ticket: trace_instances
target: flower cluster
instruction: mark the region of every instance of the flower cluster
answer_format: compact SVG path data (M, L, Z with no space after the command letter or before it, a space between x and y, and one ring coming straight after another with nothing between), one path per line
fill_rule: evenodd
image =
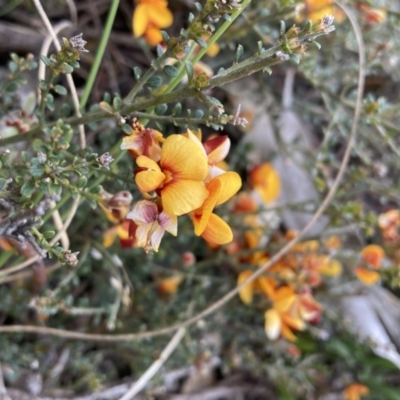
M144 36L148 43L154 46L158 44L162 41L161 29L171 26L173 22L173 16L171 12L168 8L167 0L136 0L137 4L133 14L133 18L132 22L134 35L136 37Z
M265 330L268 337L273 340L281 336L290 341L297 340L294 331L305 330L307 322L313 323L318 321L323 308L314 298L311 290L322 282L321 275L332 277L341 273L342 267L340 263L324 250L334 252L339 244L336 237L332 237L321 245L318 241L310 240L294 246L287 256L281 259L268 270L268 274L261 276L251 284L246 285L239 293L243 302L248 304L252 301L254 292L258 291L267 297L271 306L265 313ZM269 258L269 254L264 251L259 251L248 260L259 265L264 264ZM252 270L243 270L238 277L238 285L243 282L252 274ZM293 238L293 232L287 232L286 240Z
M219 166L230 150L230 139L226 136L218 136L203 143L201 141L200 134L195 134L189 130L184 134L174 134L164 138L161 132L145 127L134 120L132 134L124 138L121 149L130 151L136 160L135 183L145 199L136 203L126 217L130 220L129 237L133 237L137 246L142 247L147 251L157 251L163 234L167 231L173 235L177 236L177 217L189 214L194 224L194 233L215 244L225 244L231 241L233 237L232 230L226 222L213 212L215 207L229 200L241 188L241 178L236 172L226 171Z

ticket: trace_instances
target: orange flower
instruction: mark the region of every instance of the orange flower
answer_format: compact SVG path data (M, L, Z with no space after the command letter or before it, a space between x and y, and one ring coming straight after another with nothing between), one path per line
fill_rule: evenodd
M184 278L182 275L176 275L171 277L164 279L157 285L157 289L160 293L165 294L175 294Z
M208 183L207 188L209 194L203 205L198 209L194 211L193 220L196 235L200 236L200 235L208 241L218 244L225 244L231 242L233 238L233 235L231 229L228 224L215 214L213 214L213 208L225 202L235 194L241 188L241 177L235 172L230 171L217 176Z
M331 15L335 17L336 22L341 23L344 19L344 13L334 5L334 0L304 0L305 8L305 17L310 20L315 21L321 19L326 15ZM302 18L298 18L297 21L301 21L304 17Z
M361 252L361 258L362 262L370 268L365 268L360 266L355 268L355 273L358 279L362 282L367 285L373 285L379 281L380 277L379 273L370 269L371 268L375 269L379 269L385 256L384 249L377 245L367 245Z
M136 158L141 155L145 155L155 161L159 161L161 156L161 148L159 143L164 141L162 133L156 130L149 128L145 128L140 124L134 122L131 136L125 136L121 144L121 150L128 150L134 158Z
M256 190L260 195L263 201L268 205L272 203L279 197L281 185L280 179L278 174L271 164L267 163L259 165L252 169L249 174L251 186L256 189Z
M345 388L344 393L345 400L358 400L362 399L360 398L369 394L369 388L365 385L358 383L353 383Z
M127 218L132 220L136 225L135 237L137 246L144 248L146 252L153 250L157 252L162 238L166 230L167 231L176 237L177 233L177 220L176 216L170 216L159 208L155 203L147 200L143 200L138 202L127 216Z
M283 286L275 291L272 297L273 303L273 308L268 310L265 314L265 331L269 339L276 340L281 334L286 340L295 341L296 337L292 330L304 330L306 327L306 321L311 322L316 320L320 317L321 309L320 304L315 301L311 294L307 293L300 294L296 294L292 288L288 286Z
M383 9L369 7L371 6L364 4L358 4L358 8L362 13L364 19L367 23L368 24L375 24L384 22L387 18L387 12Z
M245 304L249 304L252 302L253 296L254 291L260 291L265 294L269 298L271 298L275 292L276 282L274 279L265 276L261 276L252 282L244 286L239 292L239 296ZM237 282L237 286L240 285L252 275L253 271L249 270L244 270L239 274Z
M181 135L171 135L165 141L162 148L161 158L159 164L146 156L139 156L136 160L138 167L135 177L136 182L140 191L146 193L156 190L160 195L162 203L162 207L167 214L171 216L179 216L192 211L200 207L208 196L208 192L203 181L206 177L208 173L208 168L207 159L202 149L189 139Z
M136 0L137 4L133 14L133 31L136 38L144 35L150 45L157 45L162 41L162 37L160 29L170 27L173 22L173 16L171 12L168 8L168 4L166 0Z

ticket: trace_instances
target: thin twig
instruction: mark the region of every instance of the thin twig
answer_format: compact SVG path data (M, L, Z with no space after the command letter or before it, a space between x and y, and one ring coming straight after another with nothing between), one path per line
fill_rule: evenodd
M137 382L135 382L125 395L120 398L120 400L130 400L143 389L146 385L154 376L158 372L162 366L171 355L182 339L186 331L185 327L180 327L177 331L168 344L162 352L160 356L146 371Z
M54 30L48 17L41 4L40 0L33 0L39 14L48 31L51 36L57 51L61 51L61 46L57 38L56 32ZM78 118L83 117L80 111L79 100L74 82L71 74L67 74L66 76L75 110L75 113ZM80 124L78 128L80 133L80 143L82 148L86 148L86 142L84 125Z
M159 336L171 333L180 328L187 327L212 314L226 304L239 293L239 291L260 276L292 249L293 246L301 240L326 209L333 198L341 182L346 170L354 144L361 111L365 80L365 49L361 32L358 24L351 11L344 5L338 3L348 17L354 30L356 37L359 50L359 69L357 98L353 121L349 140L336 178L324 200L307 225L300 233L277 253L266 263L241 284L236 287L204 310L193 317L172 326L153 331L139 333L114 335L90 334L83 333L44 327L16 325L12 326L0 326L0 332L13 332L38 333L56 336L68 339L111 342L124 341L129 341Z
M47 56L49 51L50 46L53 40L50 34L46 36L46 37L42 45L41 52L42 55ZM53 221L57 230L59 231L62 229L63 223L59 211L55 210L52 215ZM53 27L56 34L69 27L72 25L69 21L63 21ZM38 74L39 83L41 80L45 80L45 76L46 66L44 63L39 63ZM60 238L63 248L66 250L68 250L70 242L68 236L66 232ZM38 90L38 104L41 100L41 92L42 91ZM51 208L55 207L54 200L51 203Z

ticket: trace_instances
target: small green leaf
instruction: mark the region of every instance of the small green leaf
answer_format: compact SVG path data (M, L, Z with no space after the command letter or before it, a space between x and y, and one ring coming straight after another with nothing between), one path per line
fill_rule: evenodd
M17 91L19 86L16 82L13 81L6 84L5 89L5 91L9 93L13 93Z
M157 56L160 57L164 54L164 51L161 45L157 45L156 50Z
M203 118L204 116L204 112L201 110L197 110L194 115L194 118L199 119Z
M128 124L124 124L120 126L122 127L121 128L123 132L129 135L133 134L132 133L132 127Z
M51 60L47 57L43 55L40 56L40 57L43 63L48 67L52 66L51 65Z
M194 74L194 69L193 65L190 61L186 61L185 63L185 67L189 82L191 82L193 80Z
M64 95L63 96L67 94L67 90L64 86L60 85L55 85L54 87L54 91L60 95Z
M86 176L81 176L76 183L76 187L80 189L86 186L87 182L87 180Z
M161 86L163 82L162 78L159 76L153 75L155 76L150 77L146 84L148 87L153 88L157 88Z
M158 115L164 115L168 108L167 104L160 104L155 107L155 113Z
M29 198L32 194L33 193L35 188L35 184L33 180L31 178L29 181L25 182L22 186L20 190L22 196Z
M206 49L207 48L207 44L202 38L198 37L196 37L195 40L195 42L201 46L202 47Z
M168 76L170 77L174 77L178 76L178 69L171 65L166 65L163 69L164 73Z
M54 237L55 235L55 231L47 231L43 233L43 238L46 240L48 240Z
M243 56L244 50L243 46L240 44L238 44L236 51L235 57L234 59L234 63L238 63L241 57Z
M178 115L180 114L182 110L182 106L181 103L177 103L177 105L176 103L172 110L172 114L173 116Z
M140 68L138 67L134 67L133 69L134 75L136 80L139 80L141 78L142 74L142 72Z
M3 178L0 178L0 191L2 191L6 189L7 184L7 180Z
M29 170L32 176L36 177L40 177L44 174L45 170L45 168L44 164L40 163L40 162L37 158L33 158L31 161L31 166Z
M121 98L117 96L115 98L114 96L113 103L113 107L115 111L119 111L121 107Z
M18 69L18 64L12 61L11 60L8 64L8 66L9 70L13 73L17 71Z

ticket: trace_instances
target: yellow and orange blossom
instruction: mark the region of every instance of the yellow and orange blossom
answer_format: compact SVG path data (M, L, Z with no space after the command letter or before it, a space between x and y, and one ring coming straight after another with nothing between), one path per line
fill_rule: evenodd
M166 28L172 25L173 21L173 16L171 12L168 8L168 4L167 0L136 0L136 7L133 14L133 18L132 22L133 26L133 30L135 37L139 37L144 36L150 45L157 45L162 41L162 37L160 29Z
M163 144L161 156L159 164L153 160L146 156L141 155L136 160L138 168L135 172L135 179L140 191L146 193L153 191L157 192L161 198L162 206L163 210L170 216L180 216L190 212L202 206L203 202L208 196L208 192L203 181L207 177L208 171L208 166L207 159L204 152L198 145L182 135L175 134L168 137Z
M353 383L345 388L344 393L344 399L347 400L360 400L362 396L363 397L369 394L369 388L365 385L358 383Z

